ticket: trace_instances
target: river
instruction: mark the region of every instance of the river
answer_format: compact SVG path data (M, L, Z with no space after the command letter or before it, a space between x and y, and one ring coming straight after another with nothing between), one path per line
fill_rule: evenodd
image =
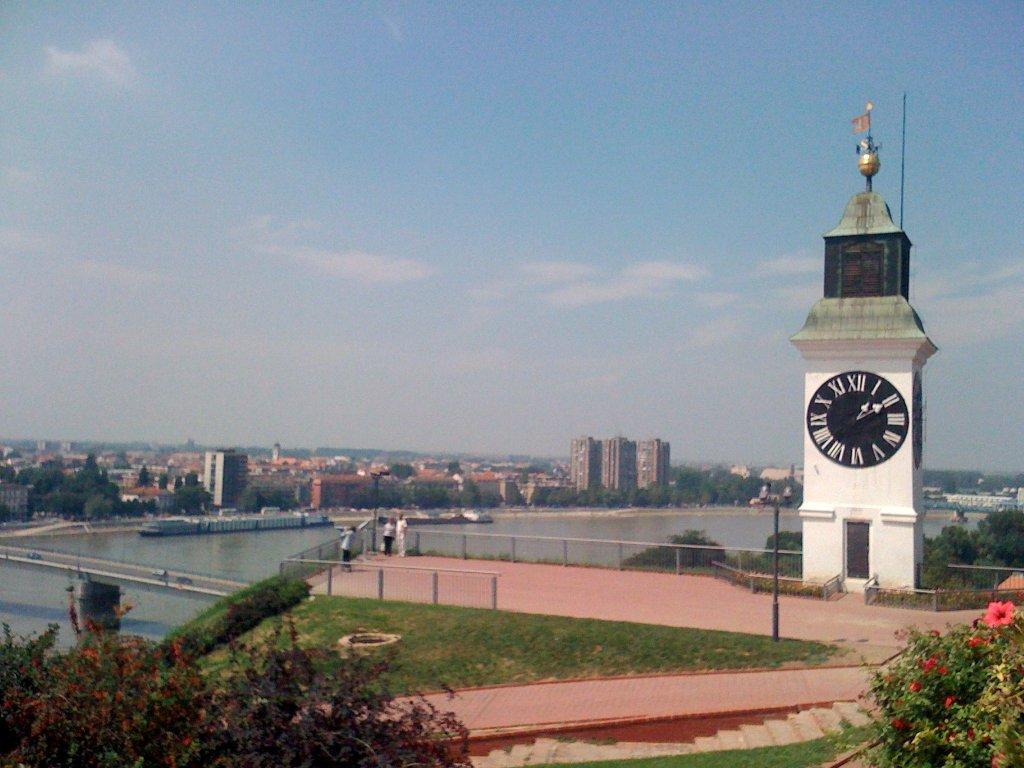
M128 561L154 567L212 575L248 582L276 573L280 560L332 537L329 528L160 538L140 537L137 532L116 532L16 538L8 542L15 545L59 550L108 559ZM731 547L763 547L772 527L771 512L741 508L708 508L704 509L607 511L599 510L496 512L493 525L441 525L443 531L465 530L484 533L661 542L688 529L704 530L714 540ZM20 635L40 631L50 623L59 624L62 642L70 642L71 631L67 618L67 577L6 565L0 567L0 619ZM125 587L123 601L133 606L121 624L124 631L157 639L204 607L209 599ZM925 521L925 535L934 536L948 523L945 516L931 516ZM783 512L779 523L782 530L800 530L800 522L795 512ZM980 515L969 515L967 526L975 527Z

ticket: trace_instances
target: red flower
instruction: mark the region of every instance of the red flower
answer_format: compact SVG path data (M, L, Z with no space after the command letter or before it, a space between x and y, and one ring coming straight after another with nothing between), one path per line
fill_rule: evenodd
M950 695L945 698L944 707L949 709L956 700L956 696Z
M968 728L967 732L967 736L968 740L973 740L975 737L975 733L973 729L974 728Z
M891 724L894 729L899 730L904 730L909 727L909 723L901 718L898 717L891 720Z
M969 647L974 648L988 643L987 639L977 636L972 636L968 642Z
M921 682L914 681L909 684L909 690L912 692L919 692L922 688Z
M1014 604L1009 601L1004 602L991 602L982 620L990 627L995 627L1008 625L1012 622L1014 611Z
M939 675L944 675L948 673L948 671L947 667L943 666L942 666L937 670Z
M928 672L935 668L938 662L937 658L934 656L932 656L920 664L921 668L926 672Z

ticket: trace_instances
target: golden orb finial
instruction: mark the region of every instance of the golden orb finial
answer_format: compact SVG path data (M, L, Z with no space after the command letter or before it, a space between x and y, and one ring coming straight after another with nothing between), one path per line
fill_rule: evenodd
M877 174L880 168L881 164L877 151L867 151L859 156L858 167L861 174L866 177L870 178Z

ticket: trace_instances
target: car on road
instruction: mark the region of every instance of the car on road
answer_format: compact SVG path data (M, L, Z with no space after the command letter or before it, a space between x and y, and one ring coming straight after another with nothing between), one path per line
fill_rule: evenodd
M43 560L42 555L38 552L32 551L27 554L27 558L31 560Z
M180 585L192 585L194 581L190 578L185 576L178 576L175 580L176 583Z
M166 580L169 576L169 572L165 569L163 570L154 570L151 575L154 577Z

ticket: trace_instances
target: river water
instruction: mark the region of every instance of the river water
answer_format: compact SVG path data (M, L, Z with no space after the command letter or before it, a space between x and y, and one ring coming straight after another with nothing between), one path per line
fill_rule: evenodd
M253 581L277 572L280 560L333 537L329 528L158 538L142 537L136 532L103 532L73 535L26 537L4 540L11 545L52 549L182 571L218 576L239 581ZM440 530L503 534L661 542L688 529L703 530L713 539L729 547L763 548L773 525L770 512L738 508L697 509L612 512L603 510L552 512L496 512L493 525L444 525ZM67 618L67 577L3 564L0 568L0 621L9 624L18 635L41 631L50 623L59 624L62 642L70 642L71 631ZM122 623L123 631L157 639L206 606L210 599L125 587L123 601L133 606ZM948 523L945 515L926 519L925 534L933 537ZM794 512L783 512L780 521L780 529L798 531L801 523ZM974 527L981 516L969 515L968 526Z

